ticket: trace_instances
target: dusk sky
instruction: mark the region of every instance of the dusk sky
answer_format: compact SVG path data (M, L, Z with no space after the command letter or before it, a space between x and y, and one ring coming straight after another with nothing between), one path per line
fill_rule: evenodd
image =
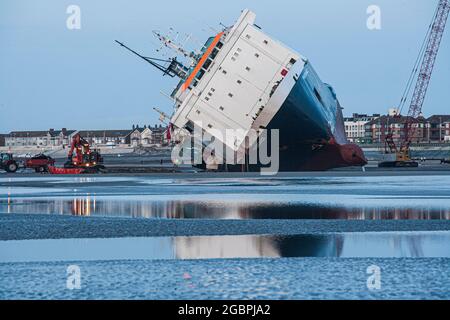
M387 109L398 104L436 6L438 0L296 0L211 1L85 0L1 0L0 6L0 132L5 133L14 130L44 130L64 127L75 129L131 128L132 124L156 124L159 116L152 108L158 107L167 113L172 112L172 102L160 92L170 93L177 81L161 75L157 70L118 46L113 40L118 39L143 54L157 57L157 42L151 30L166 32L171 27L183 34L190 33L201 43L221 28L220 24L232 25L245 7L257 13L257 23L263 30L309 59L322 79L334 87L346 115L354 113L386 113ZM450 114L450 31L446 30L424 107L424 114ZM368 5L378 5L381 9L381 30L369 30L365 24L368 16L366 12ZM81 10L81 30L69 30L66 25L67 15L66 10L69 5L78 5Z

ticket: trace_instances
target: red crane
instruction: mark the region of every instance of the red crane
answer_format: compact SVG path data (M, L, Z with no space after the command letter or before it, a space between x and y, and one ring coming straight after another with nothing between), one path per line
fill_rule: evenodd
M68 154L68 161L65 163L63 168L57 167L52 166L54 165L48 165L48 171L53 174L71 174L90 173L94 173L105 172L105 168L103 164L103 158L98 150L90 148L90 144L78 133L73 136L70 148Z
M400 103L401 110L409 94L412 84L413 79L420 67L408 112L404 127L404 136L401 142L400 148L397 147L390 132L386 137L386 144L389 148L391 153L396 153L396 161L390 162L386 162L379 164L382 166L417 166L417 162L411 161L410 152L410 146L415 134L415 129L418 127L413 125L415 121L421 114L423 105L441 42L450 10L450 4L449 0L439 0L438 6L432 20L415 65Z
M100 163L103 163L103 158L98 150L91 149L90 144L78 133L73 136L73 137L70 149L68 155L68 161L64 164L65 169L80 168L84 169L83 173L84 172L95 173L103 170L104 166ZM75 157L73 156L75 151Z

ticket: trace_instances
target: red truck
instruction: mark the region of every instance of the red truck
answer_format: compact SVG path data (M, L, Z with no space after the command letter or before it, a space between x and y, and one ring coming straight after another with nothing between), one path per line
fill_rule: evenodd
M49 156L43 154L39 154L25 161L25 167L33 169L37 172L43 173L44 172L48 172L48 168L49 166L53 166L55 164L55 160Z

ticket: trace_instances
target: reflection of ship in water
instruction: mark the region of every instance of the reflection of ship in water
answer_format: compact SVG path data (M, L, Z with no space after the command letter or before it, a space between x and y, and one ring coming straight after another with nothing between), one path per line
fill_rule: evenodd
M115 216L147 218L192 219L324 219L363 220L430 220L435 219L450 220L450 209L448 205L416 206L407 204L403 207L389 206L329 206L312 203L289 202L291 203L236 201L212 201L166 200L157 199L143 200L141 196L135 199L131 196L124 200L114 197L87 195L70 198L65 197L49 199L34 198L30 199L10 198L0 200L0 212L63 214L70 214L78 216L88 216L92 215Z
M266 257L270 258L281 257L337 257L341 255L344 242L344 237L337 235L327 236L329 235L297 235L295 236L239 236L197 237L178 237L173 240L175 254L177 259L210 258L249 258Z
M245 206L239 209L239 215L241 219L271 219L275 218L280 219L332 219L355 220L430 220L435 219L446 220L450 220L450 209L446 208L414 207L376 207L326 206L311 204L292 204L286 205L282 204L278 205L263 205Z
M274 242L281 257L337 257L341 256L344 243L344 237L338 234L338 235L329 236L317 235L305 235L287 236L274 239Z
M367 207L325 206L300 203L296 204L252 203L227 203L208 201L114 201L98 200L94 197L72 199L72 214L86 216L91 214L108 215L121 215L134 217L153 218L198 219L202 218L233 219L332 219L355 220L430 220L435 219L450 220L450 209L419 207L414 208L406 207Z
M211 258L247 258L270 257L272 258L281 257L278 247L274 243L271 237L249 236L219 236L217 237L176 237L173 241L175 255L177 259L194 259L202 258L206 259Z
M242 235L230 236L155 237L92 238L84 239L54 239L46 241L38 240L17 241L10 244L0 241L0 252L8 252L12 254L0 254L0 263L9 262L51 261L128 260L156 260L191 259L244 258L314 257L376 258L389 257L421 257L450 258L450 251L448 245L450 241L450 232L433 232L367 232L287 236Z
M255 235L223 236L179 237L172 238L173 258L180 259L244 258L251 258L264 257L268 258L281 257L450 257L450 251L447 244L450 239L450 232L439 233L431 232L410 232L406 233L386 232L361 232L359 233L322 234L313 235L309 234L288 236L259 236Z

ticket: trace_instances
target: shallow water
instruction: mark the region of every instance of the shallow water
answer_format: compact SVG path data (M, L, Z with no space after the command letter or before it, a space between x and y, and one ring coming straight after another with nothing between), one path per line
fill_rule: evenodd
M361 258L376 257L380 258L395 257L441 257L450 258L450 232L385 232L373 233L352 233L313 235L281 236L216 236L170 237L116 238L104 239L93 238L89 239L55 239L0 241L0 262L77 261L108 260L135 260L146 259L150 260L171 259L206 259L229 258L272 258L295 257L322 257Z
M273 219L361 219L369 220L398 219L433 219L450 220L450 176L420 176L418 177L351 177L273 178L245 178L163 179L148 177L54 177L14 178L0 179L0 213L33 213L60 214L82 216L110 216L156 218Z
M153 218L188 219L206 219L210 218L219 219L344 219L348 220L357 219L373 220L408 219L422 219L429 220L433 219L450 220L450 201L446 199L410 199L409 201L393 199L384 199L383 204L376 205L381 201L376 199L350 198L343 195L332 204L329 197L291 196L289 200L279 196L267 195L259 197L249 196L246 200L242 200L240 195L231 195L223 196L221 200L215 200L208 196L198 197L192 196L188 197L156 195L158 196L146 195L121 197L117 196L103 196L87 195L72 197L27 197L0 199L0 213L45 214L58 214L80 216L107 216Z

